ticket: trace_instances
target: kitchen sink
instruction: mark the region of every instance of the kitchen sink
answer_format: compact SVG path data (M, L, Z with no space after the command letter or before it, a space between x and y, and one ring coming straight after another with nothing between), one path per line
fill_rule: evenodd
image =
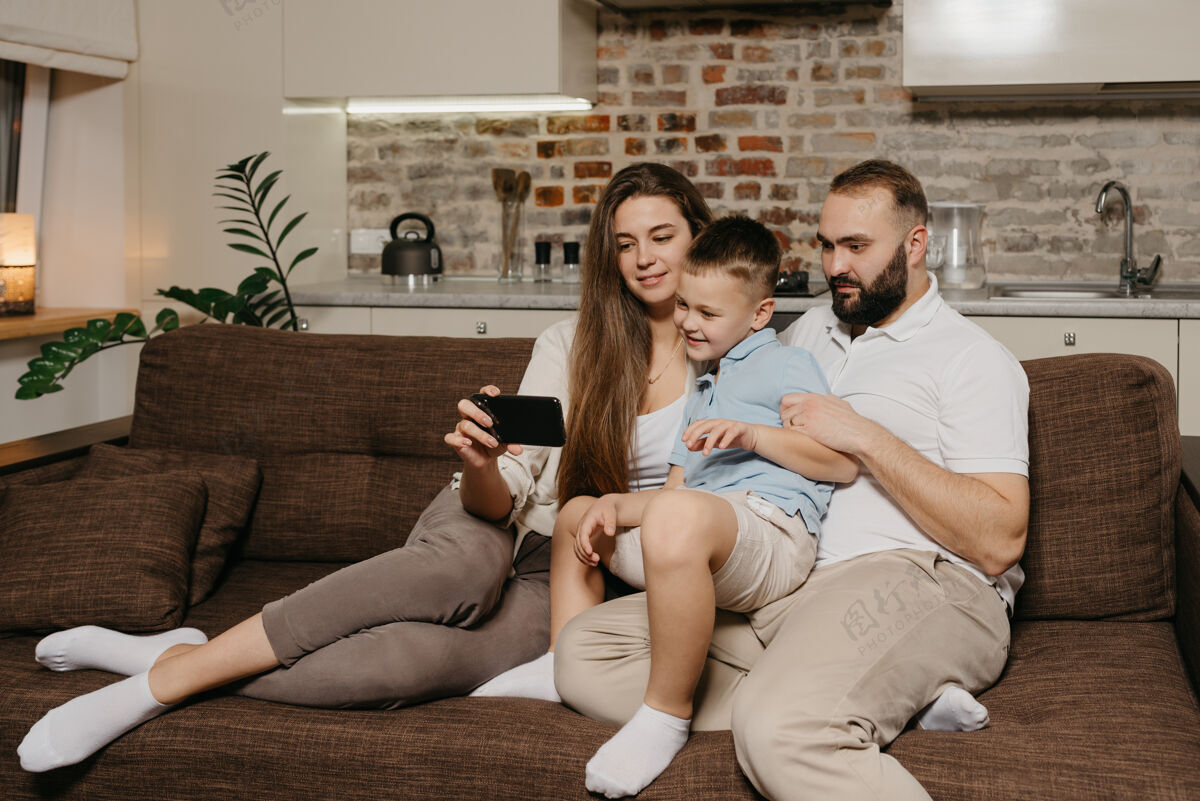
M1021 284L993 285L988 297L995 298L1056 301L1069 300L1112 300L1117 301L1140 300L1153 300L1200 301L1200 284L1174 285L1157 285L1138 291L1133 297L1121 294L1114 284L1102 283L1060 283L1044 282L1035 284Z

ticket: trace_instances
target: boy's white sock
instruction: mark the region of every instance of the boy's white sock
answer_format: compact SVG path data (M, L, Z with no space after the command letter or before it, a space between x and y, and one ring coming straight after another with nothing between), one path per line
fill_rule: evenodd
M636 795L664 771L687 741L691 721L670 715L643 704L629 721L607 742L597 752L586 766L586 787L589 791L601 793L611 799Z
M538 699L561 703L561 699L555 687L553 652L549 652L536 659L513 668L500 674L472 691L470 696L495 697L521 697Z
M924 729L939 731L974 731L986 727L989 722L988 710L965 690L955 686L949 686L939 697L916 716L917 723Z
M155 700L148 687L148 673L144 672L79 697L51 710L30 729L17 750L23 769L32 772L42 772L79 762L130 730L169 709Z
M165 650L179 644L205 644L209 638L196 628L179 628L153 635L135 636L96 626L81 626L54 633L42 639L36 646L35 657L37 662L54 671L69 671L83 669L98 669L129 676L147 671Z

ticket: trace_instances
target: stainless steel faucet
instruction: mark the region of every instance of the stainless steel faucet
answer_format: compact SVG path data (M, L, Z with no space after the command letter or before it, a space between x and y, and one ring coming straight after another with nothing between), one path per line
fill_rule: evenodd
M1133 214L1130 196L1126 188L1119 181L1111 180L1103 185L1096 202L1096 212L1102 215L1109 190L1114 188L1120 193L1124 206L1125 222L1124 257L1120 264L1120 277L1119 292L1126 296L1133 296L1138 290L1148 288L1153 282L1161 264L1161 255L1156 255L1149 268L1138 269L1133 254Z

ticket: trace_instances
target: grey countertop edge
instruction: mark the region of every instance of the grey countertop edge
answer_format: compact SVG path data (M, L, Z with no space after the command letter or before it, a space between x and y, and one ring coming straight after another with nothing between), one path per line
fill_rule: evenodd
M291 287L292 300L298 305L319 306L376 307L471 308L535 310L572 310L578 306L578 285L565 285L559 282L502 284L492 279L457 277L418 287L384 285L377 274L321 283ZM989 298L986 289L973 290L943 290L942 295L951 306L964 315L987 316L1087 317L1185 319L1200 319L1200 301L1123 299L1119 300L1036 300L1013 298ZM801 312L830 302L826 294L815 298L779 297L776 310L783 312Z

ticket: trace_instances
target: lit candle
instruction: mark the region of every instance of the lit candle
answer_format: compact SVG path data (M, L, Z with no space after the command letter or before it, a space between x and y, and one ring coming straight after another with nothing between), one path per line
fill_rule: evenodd
M2 213L0 217L0 315L31 314L35 312L35 286L36 240L33 214Z

